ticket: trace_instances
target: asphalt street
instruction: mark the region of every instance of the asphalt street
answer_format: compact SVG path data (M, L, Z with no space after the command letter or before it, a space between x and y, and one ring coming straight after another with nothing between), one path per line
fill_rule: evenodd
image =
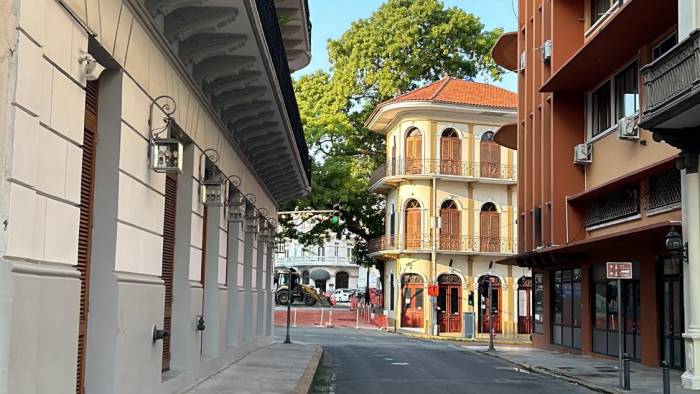
M296 343L318 344L324 348L325 354L318 378L315 393L396 393L400 394L421 393L466 393L485 394L508 393L572 393L592 393L588 389L548 377L519 370L511 364L476 352L460 345L443 341L421 340L394 334L370 330L319 328L295 328L292 332L292 341ZM276 335L281 341L284 337L284 327L276 327Z

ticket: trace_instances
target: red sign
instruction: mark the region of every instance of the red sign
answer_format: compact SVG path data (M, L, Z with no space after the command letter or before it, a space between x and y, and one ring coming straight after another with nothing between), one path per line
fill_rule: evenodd
M632 279L632 262L607 262L607 279Z
M436 284L429 284L428 287L428 295L431 296L438 296L439 294L439 286Z

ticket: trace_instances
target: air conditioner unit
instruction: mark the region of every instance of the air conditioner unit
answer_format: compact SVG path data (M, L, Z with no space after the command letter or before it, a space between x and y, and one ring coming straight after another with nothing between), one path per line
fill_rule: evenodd
M618 138L622 139L631 140L635 140L639 139L639 131L638 122L636 116L626 116L619 121L617 127L618 134Z
M543 62L547 62L547 63L551 60L552 54L552 41L550 40L546 40L543 44L541 51L542 51L542 58Z
M592 144L579 144L574 147L574 163L579 164L590 164L592 161Z
M523 72L525 71L526 63L526 51L523 51L520 56L519 69L522 73Z

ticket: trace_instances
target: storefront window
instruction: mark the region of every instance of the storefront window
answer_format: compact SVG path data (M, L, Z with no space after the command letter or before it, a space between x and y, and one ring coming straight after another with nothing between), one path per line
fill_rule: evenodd
M593 335L593 351L612 356L617 356L619 347L619 329L622 324L624 334L623 343L624 352L629 354L633 359L639 359L641 354L640 349L639 304L640 297L639 292L639 264L635 262L633 266L633 279L622 281L622 300L618 300L618 282L614 280L608 280L606 276L606 266L602 264L593 267L593 298L594 302L593 309L594 314ZM622 312L620 317L618 310Z
M581 349L581 335L580 331L581 323L580 319L581 313L581 298L580 269L575 269L561 270L552 272L552 308L553 312L552 331L552 343L563 346Z
M544 294L543 273L534 273L534 289L533 287L534 295L534 333L544 333L544 318L543 314L544 310Z

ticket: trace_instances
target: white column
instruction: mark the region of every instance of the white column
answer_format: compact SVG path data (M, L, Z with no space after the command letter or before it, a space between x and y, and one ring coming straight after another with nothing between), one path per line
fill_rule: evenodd
M691 32L700 27L700 0L678 0L678 40L679 42L688 37Z
M220 343L220 299L218 278L219 260L219 228L223 208L220 206L211 205L207 207L206 236L204 278L204 288L203 292L204 302L204 312L206 324L206 328L203 334L203 352L205 356L215 357L219 355Z
M228 233L228 247L227 282L229 290L227 308L228 308L227 319L227 346L231 347L239 345L239 301L238 278L239 255L241 222L238 221L229 222Z
M700 175L696 170L683 170L683 226L684 240L688 245L688 264L683 267L685 271L684 296L684 306L686 313L686 330L684 334L686 351L686 370L682 376L683 387L689 389L700 390L700 375L695 366L700 364L700 351L696 352L695 347L700 348Z
M253 302L252 279L253 261L255 257L253 253L253 245L255 241L255 232L253 228L248 225L249 218L247 213L244 226L244 251L243 258L244 262L243 277L244 294L243 307L244 312L243 317L243 337L244 343L252 342L253 337ZM247 211L252 210L252 205L246 208Z

